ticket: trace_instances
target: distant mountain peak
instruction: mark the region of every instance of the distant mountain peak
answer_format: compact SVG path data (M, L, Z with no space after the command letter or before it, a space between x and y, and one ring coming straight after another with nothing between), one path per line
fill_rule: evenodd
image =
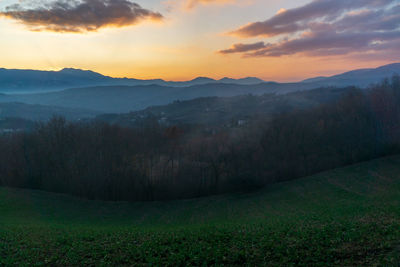
M211 78L205 77L203 77L201 76L196 78L190 81L194 82L197 81L199 82L202 81L200 82L205 81L215 81L215 80Z
M374 83L379 83L385 78L389 78L395 74L400 74L400 63L394 63L374 68L370 68L358 69L350 71L340 74L332 76L326 77L317 77L309 79L302 81L302 83L305 83L323 86L334 86L339 87L352 86L356 86L364 88Z
M218 81L218 82L227 83L231 83L248 84L253 84L264 83L265 81L261 79L254 77L247 77L238 79L228 78L230 77L225 77L219 80Z
M400 63L394 63L386 65L376 68L376 70L389 70L400 71Z
M95 79L111 79L111 77L105 76L99 73L89 70L85 70L74 68L63 68L62 70L58 71L59 74L70 75L84 78Z
M228 81L234 81L234 79L229 77L225 77L219 80L217 80L221 82Z
M89 70L85 70L74 68L64 68L59 71L61 73L69 73L73 74L86 73L90 73L99 75L104 76L99 73Z
M59 71L60 72L84 72L84 70L75 68L64 68Z
M254 81L261 82L265 82L265 81L259 78L255 77L246 77L239 80L248 81Z

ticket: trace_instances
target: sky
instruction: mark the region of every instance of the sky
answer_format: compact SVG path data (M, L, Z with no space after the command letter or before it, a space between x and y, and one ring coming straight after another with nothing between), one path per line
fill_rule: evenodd
M58 70L68 67L93 70L109 76L145 79L160 78L167 80L187 80L202 76L219 79L225 77L239 78L251 76L270 81L297 81L311 77L332 75L354 69L375 67L400 61L400 0L188 0L0 0L0 67L23 69Z

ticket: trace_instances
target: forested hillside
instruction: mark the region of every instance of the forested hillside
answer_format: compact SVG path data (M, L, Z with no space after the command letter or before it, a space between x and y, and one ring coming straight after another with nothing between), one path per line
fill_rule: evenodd
M70 123L59 117L38 127L33 131L1 136L0 141L0 185L30 188L72 194L92 199L115 200L153 200L187 198L257 188L276 182L298 178L333 168L400 152L400 77L394 76L391 82L387 81L368 91L353 89L336 101L307 109L289 111L267 119L258 118L244 127L234 128L218 127L210 131L201 126L163 126L150 118L143 127L129 128L97 122Z
M238 126L249 123L258 119L267 120L279 114L296 110L302 110L319 106L323 104L332 103L340 99L344 95L354 89L354 87L339 88L331 87L296 92L285 94L269 94L257 95L249 94L230 97L207 97L184 101L175 101L169 105L155 106L138 111L124 114L105 114L99 115L96 119L105 122L122 126L138 127L150 119L156 120L165 126L188 124L191 125L204 125L213 127L224 126Z

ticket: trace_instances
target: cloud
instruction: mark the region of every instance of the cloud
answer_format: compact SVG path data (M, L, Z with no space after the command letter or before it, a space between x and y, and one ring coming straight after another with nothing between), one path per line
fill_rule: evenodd
M283 41L255 51L255 52L245 54L246 57L258 57L262 56L275 57L286 55L290 55L298 53L303 53L310 56L339 55L343 55L353 52L379 50L390 47L391 41L400 40L400 33L398 32L357 33L359 34L347 33L333 34L330 32L320 32L309 37L303 38L298 38L291 40Z
M304 6L279 12L271 18L265 21L251 23L231 32L231 34L241 37L249 37L264 36L269 37L282 34L291 33L307 29L308 22L319 19L329 20L333 20L346 11L361 8L366 8L370 7L374 8L388 5L397 0L350 0L352 1L344 0L314 0L314 1Z
M18 21L28 26L30 30L37 31L72 32L85 32L96 31L101 28L108 27L121 27L133 25L145 20L162 20L163 16L159 13L148 10L143 8L139 5L128 0L84 0L80 1L70 0L57 0L57 1L26 9L19 4L8 6L5 10L0 12L0 16Z
M224 50L220 50L219 53L224 54L229 54L236 53L247 52L257 50L259 50L263 48L266 48L266 45L263 43L265 42L256 42L258 43L248 44L244 44L240 43L232 45L232 47Z
M279 12L267 21L251 23L231 32L231 34L240 37L276 37L267 45L263 42L247 45L237 44L219 52L224 54L235 53L241 53L245 57L276 57L300 53L310 56L324 56L343 55L353 53L369 53L386 51L395 53L396 49L394 44L400 42L400 5L396 4L398 0L316 0L304 6ZM275 36L281 36L280 40Z
M277 15L279 15L287 11L285 8L280 8L282 9L278 10Z

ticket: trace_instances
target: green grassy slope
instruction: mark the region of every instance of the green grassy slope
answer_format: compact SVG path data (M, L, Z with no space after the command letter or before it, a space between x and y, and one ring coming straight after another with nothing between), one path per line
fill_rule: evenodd
M256 193L227 195L191 200L148 203L111 203L81 200L67 196L26 190L0 188L0 265L103 265L107 266L124 265L168 265L172 266L187 265L220 265L317 266L398 266L400 246L400 156L377 160L327 172L299 180L277 184Z

